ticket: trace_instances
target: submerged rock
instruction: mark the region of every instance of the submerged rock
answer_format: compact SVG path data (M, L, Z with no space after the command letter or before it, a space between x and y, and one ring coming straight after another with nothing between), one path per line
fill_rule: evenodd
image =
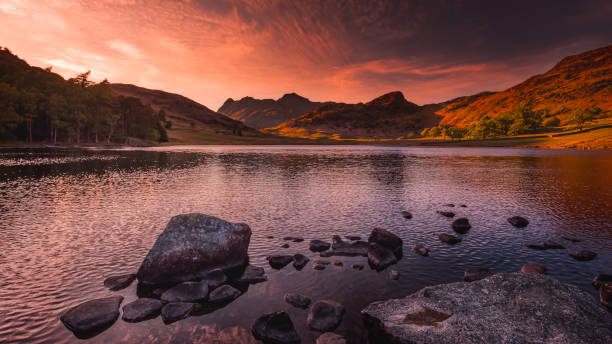
M310 305L311 301L311 299L303 295L294 293L289 293L284 295L284 300L295 307L305 309Z
M346 339L342 336L334 333L332 332L326 332L319 336L316 341L316 344L345 344L347 343Z
M471 226L468 219L466 218L459 218L455 220L454 220L451 226L452 226L453 230L458 233L463 234L467 233L467 232L471 227Z
M413 251L422 256L428 256L429 254L429 249L423 246L423 245L418 244L413 247Z
M119 316L119 306L123 300L123 296L114 296L105 298L91 300L78 305L66 311L59 317L63 324L77 336L85 336L105 329L111 326Z
M593 279L592 284L595 288L599 289L601 286L602 285L606 283L612 283L612 275L606 274L599 274Z
M167 304L162 307L161 312L162 319L166 324L171 323L180 320L184 319L195 309L196 305L195 303L176 302L172 302Z
M439 239L445 243L453 245L458 243L461 242L461 239L455 236L443 233L439 235Z
M594 259L597 255L597 253L591 251L585 250L580 250L582 251L577 251L569 253L569 255L573 258L577 260L584 261L588 261Z
M208 284L205 280L204 282L184 282L173 287L165 291L161 296L161 300L165 302L197 302L206 300L209 292Z
M107 288L112 291L116 291L127 287L133 282L136 277L136 274L127 274L121 275L112 276L104 280L103 284Z
M401 214L405 219L412 219L413 215L410 212L406 211L402 211Z
M170 284L193 280L199 275L216 268L227 270L243 266L248 260L247 252L251 234L249 226L243 223L231 223L212 216L194 213L174 216L160 235L142 263L137 273L137 277L140 282L147 285Z
M367 256L369 247L369 243L362 241L356 241L350 242L343 241L338 235L334 235L332 239L332 249L321 253L320 254L321 257L342 256Z
M526 227L529 223L530 222L526 219L522 217L518 216L514 216L507 219L507 221L515 227L521 228Z
M300 343L300 338L296 331L294 326L289 316L286 312L277 312L275 313L265 314L256 320L252 327L252 332L255 338L261 340L265 343L294 344Z
M437 213L445 217L451 218L455 216L455 213L448 211L437 211Z
M122 320L129 322L137 322L153 318L159 315L162 307L162 303L160 300L148 298L140 298L128 304L123 307L123 311Z
M245 269L242 275L238 280L239 283L246 283L253 284L262 282L267 281L267 277L265 274L265 269L260 267L249 265Z
M331 246L331 244L330 243L319 240L312 240L309 245L309 249L314 252L322 252L328 250Z
M344 314L344 308L340 303L329 300L320 300L313 304L309 312L307 319L307 324L310 329L322 332L334 331L339 325Z
M529 263L525 264L520 270L521 273L527 273L542 274L546 274L546 269L544 266L534 263Z
M543 246L548 249L562 249L566 248L562 245L552 241L547 241L543 243Z
M375 228L371 233L368 239L369 244L375 243L384 247L392 251L398 259L402 257L403 251L403 240L396 235L386 230L378 228Z
M587 293L572 285L564 284L545 275L514 273L499 273L475 282L462 282L426 287L405 298L374 302L367 306L362 312L372 343L445 343L449 344L480 343L589 343L600 344L612 342L612 316Z
M368 261L371 267L378 271L384 270L387 267L397 262L397 259L394 253L388 248L377 243L372 243L368 252Z
M281 269L293 261L293 256L285 255L275 255L277 256L273 256L269 257L268 261L270 266L275 269L279 270Z
M242 294L239 290L229 285L223 285L216 289L211 292L209 296L209 302L214 303L224 303L232 301L237 298Z
M464 281L469 282L480 280L489 276L493 274L492 273L489 269L485 268L474 268L476 269L472 269L464 271Z
M301 270L310 260L310 259L304 255L298 253L293 256L293 266L296 268L294 269Z

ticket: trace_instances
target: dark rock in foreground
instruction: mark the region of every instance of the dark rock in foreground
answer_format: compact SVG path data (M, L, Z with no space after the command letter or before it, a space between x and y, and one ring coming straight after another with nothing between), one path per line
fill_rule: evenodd
M193 280L205 273L216 268L227 270L243 266L248 260L247 252L251 234L249 226L243 223L231 223L215 217L194 213L174 216L160 235L142 263L137 273L137 278L141 283L149 285L170 284Z
M461 234L465 234L471 227L471 226L468 219L466 218L459 218L455 220L454 220L452 224L452 227L454 231Z
M451 218L455 216L455 213L447 211L437 211L437 213L445 217Z
M283 255L275 255L277 256L273 256L269 257L268 261L270 266L275 269L281 269L293 261L293 256Z
M307 324L310 329L322 332L332 331L338 327L344 314L344 308L340 303L329 300L320 300L313 304L309 312L307 319Z
M412 219L413 215L410 212L406 211L402 211L401 214L405 219Z
M582 251L577 251L569 253L569 255L573 258L577 260L584 261L588 261L594 259L597 255L597 253L591 251L585 250L580 250Z
M546 274L546 269L544 266L534 263L529 263L525 264L520 270L521 273Z
M297 344L301 341L289 316L286 312L277 312L264 315L257 319L252 328L252 332L255 338L261 340L265 343L292 344Z
M402 257L403 251L403 240L396 235L386 230L379 228L375 228L371 233L368 239L369 244L375 243L384 247L392 251L398 259Z
M302 254L298 254L300 253L293 255L293 261L294 259L293 265L297 270L301 270L310 260L309 258Z
M167 304L162 307L161 313L162 319L166 324L174 322L180 320L184 319L195 309L196 305L195 303L176 302L172 302Z
M238 282L243 283L248 283L253 284L262 282L267 281L267 277L263 268L251 265L248 265L245 269L242 275L238 280Z
M587 293L572 285L564 284L545 275L516 273L501 273L473 282L462 282L440 285L424 288L405 298L370 303L362 312L365 324L369 329L371 343L445 343L450 344L483 343L585 343L600 344L612 342L612 316Z
M316 341L316 344L345 344L347 343L346 339L342 336L334 333L332 332L326 332L319 336Z
M378 271L384 270L387 267L397 262L397 259L394 253L388 248L377 243L372 243L368 252L368 261L371 267Z
M521 228L526 227L529 223L530 222L526 219L522 217L518 216L514 216L507 219L509 223L513 225L515 227Z
M159 315L162 307L162 303L160 300L148 298L142 298L134 301L128 304L123 307L123 311L122 320L129 322L137 322L153 318Z
M177 285L171 288L164 292L161 296L161 300L165 302L197 302L206 300L209 292L208 284L205 280L204 282L185 282Z
M606 283L612 283L612 275L606 274L599 274L593 279L592 284L595 288L599 289L601 286L602 285Z
M232 301L237 298L242 294L239 290L229 285L223 285L216 289L211 292L209 296L208 301L212 303L224 303Z
M428 256L429 254L429 249L423 246L423 245L418 244L413 247L413 251L422 256Z
M489 269L483 268L474 268L476 269L472 269L464 271L464 281L469 282L477 281L492 275L492 273Z
M321 253L320 254L321 257L342 256L367 256L369 247L369 243L362 241L356 241L350 242L343 241L338 235L334 235L332 239L332 249Z
M293 293L289 293L284 295L284 300L295 307L305 309L310 305L311 301L311 299L305 296L299 294Z
M112 297L90 300L74 307L61 314L60 319L66 327L78 336L85 336L105 329L111 326L119 316L119 306L123 300L123 296L112 296Z
M116 291L127 287L133 282L136 277L136 274L128 274L122 275L112 276L104 280L104 286L108 288L108 289L112 291Z
M439 239L445 243L453 245L458 243L461 242L461 239L455 236L443 233L439 235Z
M331 246L331 244L330 243L319 240L312 240L309 245L309 249L314 252L322 252L328 250Z

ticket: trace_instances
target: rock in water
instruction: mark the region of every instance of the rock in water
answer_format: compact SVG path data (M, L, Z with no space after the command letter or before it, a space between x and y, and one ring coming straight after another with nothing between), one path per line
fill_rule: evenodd
M602 285L606 283L612 283L612 275L608 274L599 274L593 279L592 284L595 288L599 289L601 286Z
M451 218L455 216L455 213L447 211L437 211L437 213L445 217Z
M544 266L534 263L530 263L525 264L521 269L520 272L523 273L546 274L546 269Z
M122 319L127 322L137 322L153 318L159 315L162 307L162 303L160 300L148 298L142 298L134 301L128 304L123 307L123 312Z
M90 300L74 307L61 314L60 319L66 327L78 336L86 336L105 329L111 326L119 316L119 306L123 300L123 296L112 296L112 297Z
M406 211L402 211L401 214L405 219L412 219L413 215L410 212Z
M605 306L612 310L612 283L604 283L600 288L600 302Z
M439 239L444 242L453 245L461 242L461 239L455 236L443 233L439 235Z
M116 291L127 287L133 282L136 277L136 274L128 274L122 275L112 276L106 279L103 283L105 287L112 291Z
M358 271L360 271L364 269L364 265L360 264L355 264L351 267L354 269Z
M209 302L216 303L224 303L232 301L238 297L242 294L240 291L229 285L224 285L212 291L209 296Z
M166 324L170 323L186 318L196 306L196 303L173 302L167 304L162 308L161 313L162 319Z
M311 308L308 315L307 320L308 327L313 330L324 332L332 331L338 327L342 319L344 312L344 308L340 303L329 300L321 300L314 303Z
M267 281L267 277L263 268L251 265L248 265L245 269L242 275L237 281L241 283L246 283L253 284L262 282Z
M548 248L543 245L535 244L527 244L526 246L531 249L538 250L545 250Z
M360 236L352 235L348 235L344 237L347 239L353 241L361 240L361 237Z
M522 217L518 216L514 216L507 219L509 223L513 225L515 227L521 228L526 227L529 223L530 222L526 219Z
M551 241L547 241L543 243L543 246L548 249L563 249L566 248L562 245L558 243Z
M471 226L468 219L466 218L459 218L455 220L454 220L452 224L452 227L454 231L461 234L465 234L471 227Z
M479 280L487 277L493 274L491 272L489 269L483 268L476 268L474 269L466 270L464 273L464 279L466 282L470 282Z
M319 240L312 240L309 245L309 249L314 252L322 252L328 250L331 246L331 244L330 243Z
M564 284L545 275L516 273L500 273L475 282L462 282L426 287L405 298L370 303L362 312L366 325L369 329L370 343L433 343L460 344L471 343L585 343L600 344L612 342L612 316L587 293L572 285Z
M226 275L223 271L222 269L214 269L202 276L202 282L206 282L209 288L209 289L213 289L227 282L228 279Z
M359 241L347 242L342 240L337 234L332 237L332 249L328 251L319 253L321 257L342 256L367 256L369 247L368 243L363 241Z
M289 293L284 295L284 300L288 303L296 307L304 309L308 308L311 302L311 299L305 296L299 294L293 293Z
M569 255L573 258L577 260L584 261L588 261L594 259L597 255L597 253L591 251L585 250L580 250L582 251L577 251L569 253Z
M394 280L398 280L400 276L400 273L396 270L390 270L389 273L390 278Z
M243 266L248 260L247 252L251 234L251 229L245 223L231 223L215 217L196 213L174 216L170 221L149 252L138 270L137 277L142 284L153 285L178 283L195 279L196 277L216 268L227 270Z
M209 292L208 283L205 281L201 282L185 282L177 285L165 291L161 296L161 300L165 302L197 302L206 300Z
M413 247L413 251L422 256L428 256L429 254L429 249L423 246L423 245L418 244Z
M316 344L345 344L347 343L345 338L344 337L339 335L332 332L326 332L319 336L316 341Z
M403 249L403 242L401 238L394 234L386 230L378 228L375 228L371 233L368 239L369 244L375 243L384 247L392 251L398 259L402 257Z
M270 256L268 260L269 264L272 268L280 270L281 269L293 261L293 256L283 255L278 255L274 256Z
M298 344L301 341L289 316L286 312L277 312L264 315L257 319L252 328L252 332L255 338L261 340L265 343L294 344Z
M296 270L301 270L310 260L310 259L302 254L298 254L300 253L293 255L293 266L294 266Z
M388 248L376 243L372 243L368 252L368 261L371 267L378 271L384 270L387 267L397 262L397 259L393 252Z

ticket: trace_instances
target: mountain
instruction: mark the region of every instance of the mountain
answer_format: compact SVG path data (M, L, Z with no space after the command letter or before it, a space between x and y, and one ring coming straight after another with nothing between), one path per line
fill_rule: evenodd
M312 102L308 99L293 93L289 93L276 100L270 99L255 99L251 97L245 97L237 101L230 98L218 109L218 112L226 115L236 120L242 121L247 125L260 129L275 126L287 120L311 111L326 103Z
M239 121L213 111L205 106L183 96L158 90L153 90L129 84L112 83L111 87L114 94L117 95L139 98L142 103L151 107L158 112L162 110L166 113L166 117L172 124L172 129L189 129L213 131L232 131L239 127L243 131L248 132L257 133L257 130L245 125Z
M436 125L439 121L433 113L443 106L438 104L419 106L406 100L401 92L392 92L381 96L367 103L354 104L334 103L326 104L304 115L286 121L275 127L266 129L265 132L286 136L310 138L328 137L335 138L357 138L378 136L383 137L400 137L429 125Z
M532 110L542 110L550 116L556 116L561 120L578 109L586 109L599 108L608 113L612 110L612 45L577 55L566 57L559 62L549 71L540 75L536 75L517 85L501 92L486 92L471 96L458 98L447 103L437 114L442 116L441 124L458 125L463 125L472 123L484 116L495 117L502 112L507 111L520 104L531 103Z

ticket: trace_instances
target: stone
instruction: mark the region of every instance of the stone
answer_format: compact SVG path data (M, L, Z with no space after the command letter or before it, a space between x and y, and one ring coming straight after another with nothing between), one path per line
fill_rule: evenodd
M563 249L566 248L562 245L552 241L545 241L543 244L544 247L548 249Z
M356 241L350 242L343 241L338 235L334 235L332 239L332 249L321 253L320 254L321 257L342 256L367 256L369 247L369 243L362 241Z
M466 218L459 218L455 220L454 220L451 226L454 231L461 234L465 234L471 227L471 226L468 219Z
M575 259L581 261L588 261L594 259L597 255L597 253L590 251L586 250L582 250L580 251L576 251L569 253L570 256Z
M413 216L410 212L406 211L402 211L401 214L405 219L412 219L413 217Z
M404 298L373 302L361 312L370 336L370 343L438 343L453 344L476 343L584 343L598 344L612 343L612 316L587 293L572 285L562 283L546 275L515 273L499 273L477 281L443 284L424 288Z
M403 249L403 240L396 235L386 230L378 228L375 228L371 233L368 239L369 244L375 243L384 247L392 251L398 259L402 257Z
M197 302L206 300L208 296L209 290L208 284L205 280L204 282L184 282L177 285L165 291L161 296L161 300L165 302Z
M581 240L576 238L563 235L564 236L560 236L564 239L575 243L576 242L580 242Z
M464 204L461 204L460 207L465 208L468 206Z
M224 303L232 301L237 298L242 294L239 290L229 285L223 285L218 288L212 291L209 296L208 301L212 303Z
M275 255L277 256L273 256L269 257L268 261L270 266L275 269L279 270L281 269L293 261L293 256L285 255Z
M334 333L332 332L326 332L319 336L316 341L316 344L345 344L347 343L346 338L342 336Z
M210 271L202 276L202 282L206 282L209 288L209 289L213 289L227 282L228 279L226 275L222 269L215 269Z
M173 303L168 303L162 307L161 312L162 319L166 324L178 321L187 318L190 313L195 309L196 305L195 303L177 302L171 302Z
M600 286L600 302L605 306L611 310L612 310L612 283L606 283Z
M448 211L437 211L437 213L445 217L451 218L455 216L455 213Z
M343 267L343 263L344 262L340 261L337 260L333 262L333 265L339 267Z
M364 265L360 264L355 264L351 267L354 269L360 271L364 269Z
M293 241L294 239L294 237L288 236L286 237L284 237L283 240L289 241Z
M429 249L423 246L423 245L418 244L413 247L413 251L418 254L422 256L428 256L429 254Z
M384 270L387 267L396 263L397 259L395 255L391 250L386 247L376 243L372 243L368 252L368 262L372 268L378 271Z
M599 289L602 284L608 283L612 283L612 275L606 274L599 274L592 280L592 284L595 288Z
M269 239L274 239L274 236L270 235L267 235L266 238Z
M443 233L439 235L439 239L445 243L453 245L458 243L461 242L461 239L455 236Z
M292 241L297 243L305 241L304 240L304 239L300 237L294 237Z
M544 266L534 263L529 263L525 264L520 270L521 273L546 274L546 269Z
M446 207L455 207L455 204L449 203L450 204L445 204Z
M535 244L527 244L526 246L531 249L538 250L545 250L548 248L543 245Z
M310 261L310 259L304 255L298 253L293 256L293 265L295 269L300 270Z
M133 282L136 277L136 274L126 274L124 275L118 275L109 277L105 279L103 283L105 287L112 291L115 291L123 289L129 286Z
M284 300L295 307L304 309L308 308L311 302L311 299L303 295L294 293L289 293L284 295Z
M483 268L474 268L476 269L472 269L464 271L464 281L469 282L480 280L489 276L493 274L492 273L489 269Z
M255 338L261 340L265 343L294 344L298 344L301 341L289 316L286 312L276 312L274 313L265 314L256 320L252 327L252 332Z
M328 250L331 246L331 244L330 243L319 240L312 240L309 245L309 249L314 252L322 252Z
M344 308L340 303L329 300L319 300L311 306L307 319L307 324L310 329L322 332L334 331L339 325L344 315Z
M507 221L515 227L521 228L526 227L529 223L530 222L526 219L522 217L518 216L514 216L507 219Z
M286 243L282 245L281 244L281 248L288 248L291 246L287 243Z
M123 307L123 312L122 319L127 322L137 322L153 318L159 315L162 307L162 303L160 300L149 298L140 298L128 304Z
M123 296L112 296L88 301L71 308L64 312L60 317L62 323L77 336L86 336L106 329L112 325L119 316L119 306L123 300Z
M390 270L389 273L389 277L393 280L398 280L400 276L400 273L396 270Z
M263 268L251 265L248 265L245 269L242 275L238 280L239 283L246 283L253 284L262 282L267 281L267 277Z
M316 259L315 258L314 263L326 265L328 265L332 263L328 260L322 259Z
M227 270L244 266L248 260L247 254L251 233L249 226L243 223L231 223L215 217L195 213L175 216L174 215L160 235L142 263L137 273L138 280L145 285L173 284L193 280L199 275L216 268Z
M313 269L318 270L323 270L327 267L326 266L325 264L315 263L313 265Z
M345 238L349 240L354 241L361 240L361 237L359 236L351 235L347 235Z

